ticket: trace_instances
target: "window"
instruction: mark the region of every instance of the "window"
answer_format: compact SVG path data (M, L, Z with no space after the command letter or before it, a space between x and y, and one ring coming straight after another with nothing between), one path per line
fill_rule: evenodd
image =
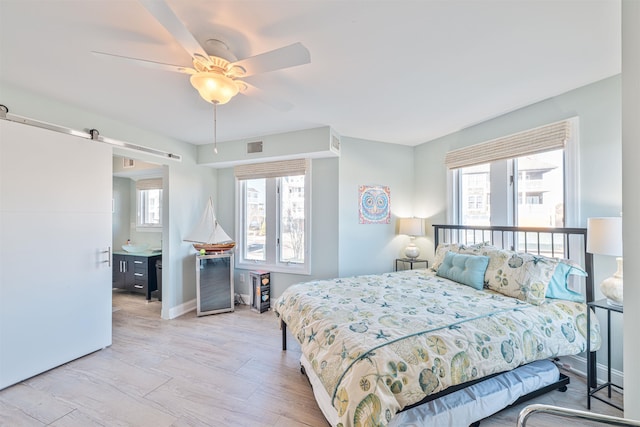
M137 216L136 225L138 231L151 230L155 231L162 226L162 179L144 179L136 182L136 194Z
M498 205L501 212L493 212L493 217L508 218L506 223L503 218L498 224L515 224L521 226L550 227L564 227L564 150L553 151L457 169L459 187L457 191L461 197L459 223L466 225L491 225L492 211L491 205L482 203L485 199L489 202L492 188L499 189L497 196L504 201ZM493 180L507 181L507 186L500 182L492 182L492 169L517 171L517 182L509 175L506 180L502 173L493 174ZM511 204L507 201L517 199L517 203Z
M305 204L305 175L289 176L280 178L278 185L279 189L278 194L280 195L279 212L279 239L280 247L279 256L279 261L285 263L291 263L304 264L304 257L305 219L306 215Z
M460 185L459 189L461 200L467 200L466 205L461 203L461 224L468 225L489 225L490 205L483 200L489 200L490 190L490 168L488 164L480 165L459 169Z
M266 228L266 213L265 209L266 195L266 178L247 180L243 182L244 206L245 206L244 215L245 220L243 223L244 227L245 243L243 252L245 260L258 261L266 261L264 246L265 246Z
M512 225L536 227L564 227L567 223L567 206L573 211L568 223L575 223L578 196L577 191L577 136L569 133L569 129L578 129L576 118L457 150L447 154L447 165L452 169L450 219L452 223L468 225Z
M518 172L517 190L518 200L516 214L516 224L523 226L550 227L564 227L565 193L564 150L555 150L515 159L515 167Z
M237 166L235 172L238 183L238 233L238 266L245 268L263 268L272 271L292 272L306 274L310 273L309 262L310 188L310 166L307 160L286 161Z

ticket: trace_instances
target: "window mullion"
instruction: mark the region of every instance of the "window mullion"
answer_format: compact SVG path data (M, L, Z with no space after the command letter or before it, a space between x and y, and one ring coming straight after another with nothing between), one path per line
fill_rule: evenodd
M509 222L506 223L509 225L522 225L518 223L518 194L519 190L517 177L519 172L515 159L510 159L506 161L507 174L510 178L508 187L507 188L509 201L506 214Z
M266 263L272 265L277 262L277 254L278 250L276 244L279 230L278 229L278 207L279 199L277 195L277 178L266 178L266 198L265 202L266 208L266 232L265 251Z
M281 258L280 254L281 248L281 213L282 204L281 193L281 179L279 178L274 179L275 183L276 197L275 196L276 204L275 202L276 214L275 216L276 220L276 225L274 229L276 233L275 246L275 258L274 262L278 264Z

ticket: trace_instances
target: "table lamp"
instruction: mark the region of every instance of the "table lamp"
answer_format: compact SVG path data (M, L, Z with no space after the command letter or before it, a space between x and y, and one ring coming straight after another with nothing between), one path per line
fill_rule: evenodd
M622 307L623 303L623 264L622 251L623 247L622 240L622 217L602 217L600 218L588 218L587 227L587 252L600 255L615 256L617 261L617 270L614 275L606 279L600 284L600 288L603 295L607 297L608 304L613 306Z
M420 253L420 249L415 245L414 241L415 237L424 235L424 220L420 218L411 217L413 218L399 218L399 229L397 233L410 236L410 243L405 249L405 255L411 259L416 259Z

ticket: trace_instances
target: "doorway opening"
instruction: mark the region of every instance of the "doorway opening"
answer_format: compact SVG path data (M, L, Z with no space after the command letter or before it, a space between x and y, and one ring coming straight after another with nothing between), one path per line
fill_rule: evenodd
M161 318L163 294L167 292L162 286L164 271L162 263L163 237L166 226L165 203L163 203L164 177L165 166L132 158L114 155L113 160L112 238L113 256L112 266L113 296L113 311L120 310L119 304L125 300L129 310L139 304L140 310L156 312Z

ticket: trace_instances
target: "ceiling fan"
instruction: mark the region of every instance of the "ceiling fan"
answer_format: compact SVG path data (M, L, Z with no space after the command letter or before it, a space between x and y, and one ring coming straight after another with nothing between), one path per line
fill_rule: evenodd
M215 39L206 40L206 44L209 54L199 43L165 1L153 0L139 0L142 5L167 29L184 49L191 55L193 68L94 51L92 53L127 61L151 68L182 73L191 75L190 82L204 100L214 105L214 150L217 154L216 127L216 105L225 103L251 86L254 93L261 94L256 88L240 79L245 77L310 63L310 54L306 47L299 42L277 49L243 59L238 60L223 41ZM259 99L282 111L292 108L289 103L258 95Z

